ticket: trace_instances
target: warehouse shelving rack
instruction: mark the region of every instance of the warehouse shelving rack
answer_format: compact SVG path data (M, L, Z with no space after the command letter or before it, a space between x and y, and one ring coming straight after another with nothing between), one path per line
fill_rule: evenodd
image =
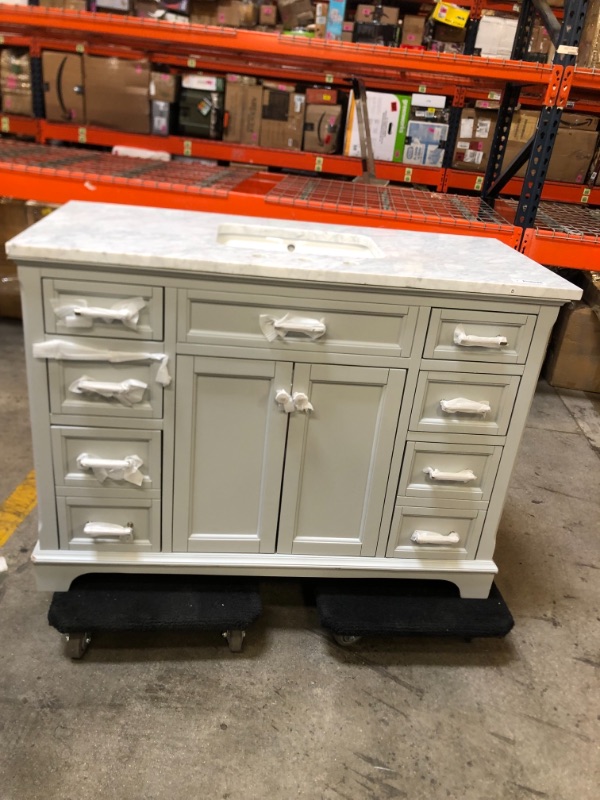
M359 198L356 186L330 177L352 178L361 173L361 159L259 148L174 136L165 137L128 134L93 127L47 122L39 112L36 119L3 115L0 119L0 130L5 137L0 143L0 176L5 194L59 203L71 197L224 211L306 219L417 228L498 237L546 263L592 269L600 232L597 215L589 208L579 207L580 247L569 245L578 237L560 230L560 210L553 208L551 227L544 214L535 222L541 199L592 206L600 203L600 187L544 182L545 172L532 164L525 179L510 177L502 187L502 194L521 195L519 203L498 199L503 142L499 142L487 176L453 170L447 162L441 169L377 162L377 176L397 184L419 184L445 194L389 186L384 190L374 187ZM334 42L240 29L172 24L139 18L31 7L0 5L0 44L28 47L33 60L38 60L43 49L136 57L145 55L167 66L214 70L217 58L220 71L238 71L294 81L349 86L357 71L369 88L450 93L454 130L465 100L503 97L498 128L506 130L519 97L541 108L542 120L532 151L547 164L561 112L567 107L577 111L600 110L600 72L574 68L574 53L587 0L569 0L562 21L551 28L559 51L553 65L520 60L535 12L550 20L545 0L525 0L521 8L521 29L511 61ZM13 134L43 143L53 141L109 147L117 144L165 150L171 154L245 164L255 171L233 167L208 174L201 165L174 163L144 168L117 164L114 157L65 147L62 168L57 167L56 149L13 140ZM513 9L513 4L471 0L474 32L482 8ZM306 173L301 176L285 176L265 172L269 168ZM454 191L480 191L483 199L449 194ZM535 174L533 200L531 182L532 168Z

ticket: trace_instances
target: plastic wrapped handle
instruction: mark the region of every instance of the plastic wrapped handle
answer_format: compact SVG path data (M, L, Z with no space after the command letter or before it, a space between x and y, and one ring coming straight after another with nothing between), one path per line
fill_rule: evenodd
M431 467L427 467L423 471L432 481L465 483L476 480L476 476L472 470L467 469L456 472L447 472Z
M134 529L132 523L128 523L123 526L114 523L96 522L87 522L84 526L83 533L90 538L95 539L103 538L108 539L127 540L132 538Z
M465 347L477 347L494 348L499 349L508 345L507 337L502 336L488 337L484 337L471 334L467 334L461 326L457 326L454 332L454 344Z
M279 319L268 315L260 315L259 322L262 332L269 341L273 341L277 338L284 339L290 333L297 333L306 335L310 339L315 340L321 337L325 334L327 329L324 321L287 314Z
M121 382L95 381L86 376L82 376L69 386L69 391L76 394L97 394L107 399L114 398L127 407L131 407L142 402L145 391L148 387L146 383L133 379L128 379Z
M451 532L447 534L442 534L437 532L420 530L415 530L411 537L411 541L416 544L446 545L449 544L458 544L460 540L459 534L455 532Z
M133 330L138 330L139 313L146 305L146 301L140 297L124 300L119 300L109 307L90 306L85 298L76 298L70 304L61 299L53 301L53 308L56 316L64 322L65 326L75 328L90 328L97 319L107 323L117 321Z
M111 459L99 458L86 453L82 453L77 458L77 465L82 470L92 470L96 478L101 482L109 478L113 480L124 480L137 486L141 486L143 482L143 476L139 469L143 464L143 460L138 456L134 454L123 459Z
M491 408L490 404L486 401L475 401L464 398L456 398L449 400L440 400L440 406L443 412L448 413L455 413L476 414L483 415L489 412Z
M294 405L294 409L299 412L308 413L314 411L314 407L309 400L307 395L302 392L293 392L292 398Z

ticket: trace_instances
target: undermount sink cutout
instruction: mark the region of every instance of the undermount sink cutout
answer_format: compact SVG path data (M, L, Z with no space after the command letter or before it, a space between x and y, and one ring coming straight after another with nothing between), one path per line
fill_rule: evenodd
M383 255L380 249L370 237L358 234L351 234L332 232L320 232L256 226L225 224L218 227L217 242L228 247L264 252L286 253L302 256L319 256L332 255L347 258L377 258Z

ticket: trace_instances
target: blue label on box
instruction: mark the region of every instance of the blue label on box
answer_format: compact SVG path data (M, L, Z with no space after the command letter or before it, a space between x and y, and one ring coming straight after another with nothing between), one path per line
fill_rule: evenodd
M342 37L342 30L346 6L346 0L330 0L329 5L326 25L325 38L331 40L336 40L340 41Z

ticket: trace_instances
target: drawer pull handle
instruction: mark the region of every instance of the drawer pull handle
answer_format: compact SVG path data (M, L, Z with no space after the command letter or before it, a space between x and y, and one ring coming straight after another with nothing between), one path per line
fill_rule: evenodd
M275 400L283 412L290 413L296 411L308 413L312 412L314 409L306 394L301 392L294 392L293 395L283 389L279 389L275 395Z
M289 313L279 319L268 315L260 315L259 322L262 332L268 341L274 341L276 338L285 339L288 333L295 333L304 334L313 341L323 336L326 332L326 324L321 320L294 316Z
M449 400L440 400L440 406L443 412L448 413L454 413L477 414L483 415L487 413L491 410L490 404L486 401L475 401L464 398L456 398Z
M139 468L143 465L143 460L138 456L134 454L122 459L110 459L98 458L86 453L82 453L77 458L77 464L81 470L92 470L97 480L102 483L108 478L115 480L124 480L137 486L141 486L143 482L143 476Z
M453 531L447 534L442 534L437 532L420 530L415 530L411 536L411 541L417 544L445 545L450 544L458 544L460 540L459 534Z
M167 386L172 382L168 370L169 356L163 353L133 352L126 352L98 349L70 341L66 341L58 339L34 343L32 349L33 357L57 360L68 360L91 361L115 363L121 363L141 361L156 361L161 362L155 377L156 382L163 386Z
M75 394L97 394L107 399L114 398L127 407L131 407L136 404L142 402L144 393L148 387L146 383L133 379L127 379L121 382L96 381L86 376L83 376L72 383L69 387L69 391Z
M55 315L62 320L66 327L73 328L92 328L95 320L101 320L107 323L115 321L121 322L125 326L133 330L138 330L139 313L147 304L143 298L138 297L125 300L119 300L109 307L98 307L88 305L88 301L83 298L75 298L70 304L58 299L52 302Z
M494 348L498 349L507 346L508 342L506 336L484 337L471 334L467 334L465 330L461 326L457 326L454 332L454 344L465 347L479 347Z
M100 522L88 522L84 525L83 534L93 539L115 539L121 541L132 540L134 528L133 523L129 522L124 526L112 523Z
M471 481L476 480L476 476L472 470L467 469L456 472L445 472L436 468L428 467L422 471L433 481L466 483Z

